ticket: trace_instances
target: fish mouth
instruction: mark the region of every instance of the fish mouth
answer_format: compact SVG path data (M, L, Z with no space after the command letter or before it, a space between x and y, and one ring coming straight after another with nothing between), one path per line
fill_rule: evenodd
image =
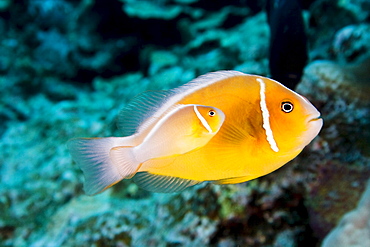
M302 134L301 138L302 144L300 147L302 148L310 143L319 133L323 125L323 120L321 116L321 115L316 113L309 116L308 119L306 126L307 128L305 132L303 133Z
M310 119L308 122L309 128L314 132L316 132L315 137L321 129L323 125L323 120L321 116L322 115L316 115L315 113L315 116L311 118ZM317 129L316 130L316 131L313 130Z
M310 119L308 122L319 121L323 121L322 116L320 115L318 116L316 116Z

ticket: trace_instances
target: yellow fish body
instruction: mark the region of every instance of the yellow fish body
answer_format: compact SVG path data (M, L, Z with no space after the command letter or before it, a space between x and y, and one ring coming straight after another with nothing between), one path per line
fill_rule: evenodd
M125 178L132 178L142 188L158 192L174 192L204 181L211 181L217 183L239 183L265 175L277 169L298 155L302 150L319 132L323 123L320 114L308 100L277 82L268 78L234 71L220 71L206 74L174 90L146 93L134 99L120 115L119 126L127 136L95 139L74 139L70 145L70 152L85 174L85 191L89 194L98 193ZM127 146L133 147L138 146L150 150L155 143L146 143L149 135L161 135L158 125L177 105L192 106L208 106L201 112L204 117L212 108L221 120L206 123L214 132L211 138L200 145L192 145L187 152L171 151L174 143L181 143L182 137L178 141L168 140L162 142L163 146L155 148L162 155L136 159L141 163L134 167L126 163L133 158L123 153L119 154L118 150L125 150ZM165 128L167 132L174 127L169 121ZM197 126L206 126L198 119Z

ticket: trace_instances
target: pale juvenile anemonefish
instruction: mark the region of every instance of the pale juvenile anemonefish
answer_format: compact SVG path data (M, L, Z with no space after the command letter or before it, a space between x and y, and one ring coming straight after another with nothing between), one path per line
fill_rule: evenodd
M308 100L274 80L256 75L250 75L235 71L218 71L201 76L186 84L175 89L164 91L146 92L136 97L119 115L118 127L123 130L125 137L91 138L79 138L69 141L69 149L73 158L81 168L85 176L85 192L90 195L100 193L123 179L132 178L142 188L157 192L176 192L205 181L221 184L244 182L267 174L277 169L298 155L302 150L319 132L323 123L320 114Z

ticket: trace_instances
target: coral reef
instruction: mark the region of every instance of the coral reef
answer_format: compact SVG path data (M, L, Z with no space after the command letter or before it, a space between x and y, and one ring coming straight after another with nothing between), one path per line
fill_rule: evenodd
M367 74L370 65L368 57L364 54L358 53L353 57L356 62L349 62L342 59L349 52L357 51L359 43L365 44L368 39L367 35L362 35L354 42L348 42L350 49L337 49L337 61L319 60L313 62L307 66L302 81L298 86L299 91L319 105L324 119L325 126L319 135L323 138L317 141L321 150L322 160L313 166L309 165L314 172L314 181L308 181L307 208L309 212L311 225L316 236L323 238L336 224L344 213L350 210L352 205L358 200L367 180L370 176L369 145L370 131L370 100L368 96L370 92L370 79ZM337 38L333 43L333 48L338 48ZM335 37L339 37L343 30L342 28Z
M362 199L356 210L349 214L360 198L370 174L370 126L369 71L370 63L369 4L365 1L316 0L305 11L310 59L297 90L318 107L324 119L324 128L320 134L297 158L274 173L246 183L220 186L211 184L196 186L178 194L157 194L144 191L128 181L123 181L102 194L92 197L85 196L82 189L83 174L72 161L66 147L67 140L74 137L121 136L116 127L116 117L125 104L137 94L146 90L168 89L182 84L201 74L222 69L231 69L268 76L269 31L262 1L228 1L180 0L143 1L125 0L84 0L4 1L0 2L0 141L0 246L275 246L319 246L327 234L339 222L338 227L326 238L324 245L329 246L342 231L359 232L366 229L353 220L358 212L362 212L368 199ZM363 223L370 218L362 213Z
M344 215L337 227L333 229L323 242L323 247L327 247L336 246L340 247L349 246L353 247L368 246L370 245L370 233L369 235L370 227L370 179L367 186L356 208L352 211Z

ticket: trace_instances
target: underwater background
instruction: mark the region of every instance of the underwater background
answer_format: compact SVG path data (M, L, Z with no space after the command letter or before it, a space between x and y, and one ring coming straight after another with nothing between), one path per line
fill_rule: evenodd
M269 52L283 52L283 56L291 56L291 49L270 48L270 31L265 8L267 1L233 0L0 0L0 246L225 246L298 247L303 246L370 247L370 52L370 0L321 0L300 2L304 19L308 56L300 82L294 86L296 91L308 98L322 113L325 125L317 138L295 159L275 172L242 184L222 185L204 184L192 187L180 193L162 194L144 191L130 181L123 181L101 194L91 197L83 193L83 175L68 153L66 142L73 137L94 137L121 136L116 126L116 118L120 110L136 95L142 91L174 88L210 71L231 69L270 77ZM290 13L283 13L289 23Z

